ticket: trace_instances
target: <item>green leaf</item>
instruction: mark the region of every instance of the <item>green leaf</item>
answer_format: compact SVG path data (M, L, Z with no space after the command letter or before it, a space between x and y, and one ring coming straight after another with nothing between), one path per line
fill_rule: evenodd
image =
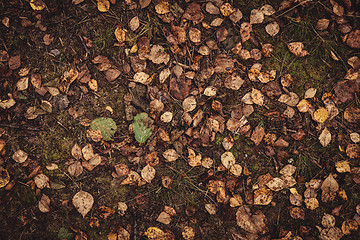
M117 127L116 124L113 119L101 117L102 118L97 118L92 121L90 125L90 127L94 130L100 130L103 138L106 141L112 140L111 139L116 131Z
M151 136L152 132L151 128L152 120L148 115L147 113L139 113L141 114L137 114L134 118L134 123L132 124L134 133L135 134L135 138L140 144L145 143L147 139Z
M59 229L58 236L57 235L58 239L72 239L73 237L73 233L71 233L64 227L62 227Z

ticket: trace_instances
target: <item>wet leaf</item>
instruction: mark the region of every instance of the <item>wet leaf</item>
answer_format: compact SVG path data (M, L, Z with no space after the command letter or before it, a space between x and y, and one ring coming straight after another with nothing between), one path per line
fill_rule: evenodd
M82 191L77 192L72 199L72 202L74 206L80 214L84 217L85 217L87 213L91 210L92 206L93 206L94 200L93 196L89 193L81 190Z

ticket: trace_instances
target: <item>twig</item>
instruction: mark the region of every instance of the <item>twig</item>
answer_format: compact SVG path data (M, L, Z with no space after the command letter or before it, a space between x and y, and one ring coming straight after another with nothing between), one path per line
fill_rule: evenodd
M43 131L43 130L35 128L24 127L22 126L18 126L7 124L0 124L0 127L7 127L16 129L20 129L30 131Z

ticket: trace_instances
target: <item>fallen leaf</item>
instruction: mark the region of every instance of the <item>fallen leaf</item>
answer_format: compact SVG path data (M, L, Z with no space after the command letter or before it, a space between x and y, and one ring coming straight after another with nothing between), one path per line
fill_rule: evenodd
M221 156L221 162L226 169L228 169L233 165L235 164L236 160L232 152L226 151L228 152L223 153Z
M204 20L204 16L201 10L201 6L197 3L193 2L190 4L189 4L184 13L182 17L188 20L193 21L193 24L196 25Z
M117 40L120 44L123 44L124 43L126 34L124 30L121 26L118 25L116 28L114 33ZM100 0L99 2L98 0L98 4L100 1L104 1L104 0ZM105 1L109 2L106 0L105 0Z
M185 240L193 240L195 236L195 231L192 227L188 226L185 226L182 231L182 235L184 239Z
M360 110L359 108L350 106L351 107L347 107L344 112L344 119L349 122L351 123L355 123L359 121L360 119Z
M148 59L152 61L152 62L156 64L160 64L162 63L167 64L170 58L169 54L168 54L162 46L158 45L153 45L151 49L150 54Z
M118 202L118 211L121 216L124 216L128 208L127 204L124 202Z
M189 38L192 42L196 43L200 43L201 41L201 31L199 29L195 28L190 28L189 31Z
M350 144L348 145L347 145L346 149L346 153L349 158L356 158L360 157L360 146L357 144Z
M170 189L172 189L173 180L168 176L162 176L162 184L165 188Z
M44 213L49 212L50 212L50 199L47 195L43 194L42 195L42 196L39 202L38 207L39 205L39 210Z
M269 23L265 28L266 32L271 36L273 37L279 33L280 29L280 27L278 23L276 22L271 22L273 23Z
M159 222L167 225L171 223L171 217L168 213L164 212L161 212L156 220L157 221Z
M72 199L72 202L74 206L77 210L83 217L83 219L86 215L91 209L93 205L94 201L94 200L93 196L89 193L81 190L82 191L77 192Z
M6 169L1 166L0 167L0 188L5 187L10 181L10 177L9 173Z
M264 18L264 13L260 10L256 9L252 9L254 10L251 10L250 17L250 24L259 24L263 22Z
M260 106L263 106L264 102L264 96L260 90L253 88L251 94L251 96L252 102Z
M264 15L269 16L273 15L276 11L275 10L271 5L267 4L263 6L259 9L262 11Z
M120 71L117 69L109 69L105 71L105 77L108 81L112 82L110 81L113 81L118 78L121 72L122 71ZM90 81L92 81L91 79Z
M83 166L82 166L80 161L75 161L74 163L70 164L68 168L68 173L69 171L70 176L77 177L81 175L83 171Z
M317 109L315 112L314 111L313 118L316 122L321 123L325 122L328 118L329 114L326 108L321 107L322 108Z
M184 100L182 104L182 106L185 112L189 112L193 111L196 107L197 105L196 98L193 96L191 96L185 99Z
M39 174L34 177L34 181L36 185L39 189L42 189L46 187L49 187L49 179L45 174L41 173Z
M13 70L18 69L21 65L21 59L20 55L15 56L11 57L10 57L8 62L9 68L9 69Z
M151 2L151 0L139 0L139 4L141 8L142 9L147 7L147 5L148 7Z
M250 34L252 31L252 26L251 24L247 22L243 22L240 27L240 32L241 38L243 43L250 39Z
M170 12L169 3L169 2L165 0L162 0L155 5L155 10L157 14L165 14Z
M351 141L355 143L359 143L360 141L360 134L353 132L355 133L351 133L350 136Z
M292 42L287 44L288 48L292 54L293 53L295 56L299 57L303 57L307 55L309 55L309 54L306 50L302 49L304 48L304 46L302 42Z
M327 29L329 25L330 21L329 19L319 19L316 24L315 29L321 31L323 31Z
M212 159L208 157L204 157L201 161L201 165L205 168L209 168L208 169L212 167L213 163L213 160Z
M20 149L18 150L12 155L12 159L18 163L22 163L26 161L28 157L28 154L24 151Z
M236 7L235 12L232 13L229 17L232 22L235 23L239 22L242 18L243 16L242 12L238 9Z
M215 215L216 213L216 208L215 204L205 204L205 208L207 212L211 215Z
M235 10L230 3L225 3L220 6L220 11L222 15L226 17L229 16L235 12Z
M230 166L230 171L233 175L237 176L237 177L241 175L242 171L242 166L239 164L234 164Z
M289 94L283 94L280 96L278 100L279 102L287 104L288 106L292 106L292 107L297 105L299 101L299 98L297 94L293 92L289 92Z
M200 153L196 155L195 151L193 149L189 148L188 150L188 154L189 164L192 168L193 167L201 165L201 161L202 157Z
M154 179L156 171L155 172L155 168L154 168L148 164L148 165L145 166L141 171L141 176L146 182L151 183L152 180Z
M41 0L30 0L30 2L29 2L32 9L36 11L41 11L46 7L45 3Z
M173 114L170 112L165 112L160 116L160 120L165 123L170 123L173 117Z
M343 234L348 235L349 235L358 230L358 225L357 221L356 221L353 219L346 219L343 223L341 229L343 233Z
M280 178L273 178L273 179L269 181L266 185L268 187L273 191L279 191L283 189L286 185L284 181Z
M141 83L145 85L149 85L151 83L152 79L149 75L143 72L138 72L136 73L135 74L133 80L135 82Z
M110 8L110 2L107 0L97 0L97 7L100 12L108 12Z
M250 140L251 138L251 142L252 140L257 147L263 139L265 135L265 131L263 127L261 126L257 126L254 130L252 134Z
M309 210L313 210L317 208L318 206L319 208L319 203L317 199L315 198L306 198L304 201L306 208L311 209Z
M237 225L246 231L253 234L263 234L269 231L266 225L267 220L265 215L259 210L252 214L249 206L240 206L237 211L236 213L236 217Z
M305 218L305 213L303 209L298 207L292 207L289 212L291 217L294 219L299 219L304 220Z
M341 230L337 227L333 227L331 228L323 229L320 234L319 237L319 239L330 240L340 240L343 236L343 234Z
M319 139L320 143L324 146L322 147L326 147L331 141L331 134L329 130L325 127L321 134L320 134Z

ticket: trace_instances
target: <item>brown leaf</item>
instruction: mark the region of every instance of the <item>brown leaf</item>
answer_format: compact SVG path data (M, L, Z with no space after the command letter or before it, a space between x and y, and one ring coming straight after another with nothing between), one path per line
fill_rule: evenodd
M28 154L24 151L20 149L18 150L12 155L12 159L18 163L22 163L26 161L28 157Z
M204 17L204 16L201 10L201 6L198 4L194 2L191 2L193 3L189 4L184 13L182 17L183 18L194 22L192 23L195 25L203 21Z
M221 14L226 17L231 15L231 14L235 12L235 10L231 5L230 3L225 3L221 5L220 10Z
M210 14L216 15L221 13L220 12L219 8L215 6L212 2L207 2L206 6L205 7L206 11Z
M195 28L190 28L189 31L189 38L192 42L196 43L200 43L201 41L201 31L199 29Z
M139 0L139 4L141 8L142 9L147 7L147 5L148 7L151 2L151 0Z
M227 27L223 27L219 28L216 32L216 36L219 42L221 42L225 41L229 33L227 29L225 28Z
M252 26L251 24L247 22L243 22L240 27L240 33L242 41L243 42L245 42L250 39L250 34L252 31Z
M264 214L259 210L254 213L251 213L250 207L246 206L240 206L237 211L236 216L236 220L239 227L240 227L246 231L253 234L263 234L267 232L268 232L267 224L267 220Z
M299 57L303 57L307 55L309 55L309 53L305 50L303 50L304 46L302 42L292 42L287 44L288 48L292 54L293 53L295 56Z
M20 55L18 55L16 56L10 57L9 59L8 66L9 64L9 69L13 70L18 69L21 65L21 60Z
M170 189L172 189L173 180L168 176L162 176L162 184L165 188Z
M214 71L217 73L224 73L229 71L234 68L234 60L226 55L224 54L219 54L221 55L216 56L214 64L215 66Z
M162 0L158 2L155 6L155 10L157 14L165 14L170 12L169 3L169 2L165 0Z
M156 169L149 165L146 165L141 171L141 176L146 182L151 183L152 180L154 179L156 171L154 170Z
M114 166L117 176L118 175L120 177L128 175L130 172L130 171L127 165L123 163L121 163Z
M278 23L276 22L271 22L273 23L269 23L265 28L266 32L271 36L273 37L277 34L279 33L280 29L280 27Z
M329 130L325 127L321 134L320 133L319 140L323 147L326 147L331 141L331 134Z
M68 171L70 175L70 176L77 177L81 175L83 171L83 166L82 166L80 161L75 161L75 162L70 165L69 164Z
M152 62L156 64L160 64L162 63L167 64L170 58L169 54L168 54L162 46L158 45L153 45L151 49L149 58L148 59L152 61Z
M349 122L352 123L354 123L359 122L360 118L360 109L355 107L350 106L352 107L347 107L345 110L344 115L344 119Z
M341 228L342 232L346 235L349 235L358 230L358 223L353 219L346 219L343 223Z
M179 78L181 79L172 78L170 81L169 88L170 94L171 94L176 98L180 100L182 100L189 96L191 87L191 80L188 78Z
M250 19L250 24L259 24L263 22L264 18L264 13L260 10L256 9L252 9L254 10L251 10Z
M100 12L108 12L110 8L110 2L107 0L97 0L97 7Z
M357 144L349 144L346 149L346 153L349 158L359 158L360 156L360 146Z
M339 81L334 88L334 91L336 95L340 100L340 101L344 103L350 101L352 101L354 96L354 93L359 90L359 85L356 81L352 80L346 80L342 81Z
M156 220L157 221L159 222L167 225L171 223L171 217L168 213L164 212L161 212Z
M87 213L91 210L92 206L93 206L94 200L93 196L89 193L81 190L82 191L77 192L72 199L72 202L75 207L80 214L84 217L85 217Z
M327 29L329 25L330 21L329 19L319 19L316 24L315 29L321 31L323 31Z
M265 135L265 131L263 127L261 126L257 126L254 130L251 136L251 140L253 141L256 146L260 144L260 143L263 139Z
M49 212L50 212L50 199L47 195L43 194L42 195L42 196L39 202L39 210L44 213Z

